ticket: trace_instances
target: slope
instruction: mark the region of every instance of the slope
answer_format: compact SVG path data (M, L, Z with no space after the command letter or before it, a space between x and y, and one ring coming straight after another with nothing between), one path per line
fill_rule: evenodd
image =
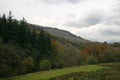
M65 38L66 39L74 43L80 44L81 43L89 43L90 41L83 38L79 36L77 36L68 31L63 30L55 28L42 26L38 25L36 25L30 24L30 27L34 29L37 29L38 30L42 28L43 29L47 32L57 37Z

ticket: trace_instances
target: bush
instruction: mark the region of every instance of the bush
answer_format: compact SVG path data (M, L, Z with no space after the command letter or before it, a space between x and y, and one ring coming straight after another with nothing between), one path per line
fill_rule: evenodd
M25 59L21 62L21 66L24 74L25 73L31 72L34 66L33 59L30 55L29 57Z
M17 75L13 73L16 73L14 71L18 68L20 61L21 63L22 58L18 53L18 51L14 48L16 47L8 44L2 44L4 45L0 45L0 77L6 77L15 75Z
M91 64L96 64L97 62L94 56L89 56L88 59L88 63Z
M4 43L3 42L3 39L0 37L0 44Z
M41 60L40 65L40 70L50 70L52 66L50 61L48 60Z
M54 69L59 68L63 68L65 64L63 60L54 60L54 62L52 62L52 68Z
M4 64L1 64L0 67L0 77L6 77L7 75L7 77L11 75L11 69L8 65Z
M58 64L58 68L63 68L65 63L63 62L65 61L60 60Z

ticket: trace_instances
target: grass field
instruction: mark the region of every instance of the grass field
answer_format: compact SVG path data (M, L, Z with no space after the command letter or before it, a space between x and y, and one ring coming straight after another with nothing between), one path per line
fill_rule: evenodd
M17 76L9 78L4 79L0 79L1 80L48 80L55 77L61 76L67 74L78 72L85 71L86 72L95 71L99 69L106 68L104 66L90 65L84 65L86 66L81 66L68 68L53 70L40 72L27 74L25 75Z
M110 68L100 69L95 71L87 72L78 72L70 74L68 74L61 76L50 79L53 80L120 80L120 62L117 62L113 63L107 63L97 64L99 65L106 66Z

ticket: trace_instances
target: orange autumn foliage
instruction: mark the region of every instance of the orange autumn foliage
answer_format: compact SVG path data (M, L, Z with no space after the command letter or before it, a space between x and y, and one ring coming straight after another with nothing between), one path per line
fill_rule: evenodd
M62 46L60 44L57 40L53 39L51 40L51 44L54 49L56 53L61 53L63 50Z
M103 44L95 44L93 45L94 44L90 45L86 48L85 49L84 57L86 54L86 58L88 56L94 56L97 61L98 62L102 61L101 60L104 56L104 52L107 48L107 45Z

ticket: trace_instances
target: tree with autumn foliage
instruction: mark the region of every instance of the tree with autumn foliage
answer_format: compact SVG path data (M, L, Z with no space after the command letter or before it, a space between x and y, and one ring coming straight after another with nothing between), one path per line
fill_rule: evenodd
M54 57L52 57L52 62L53 68L63 68L65 63L64 60L61 59L60 54L63 53L63 47L62 46L57 40L53 39L51 40L52 50L54 54Z
M97 44L93 44L86 47L84 51L84 54L81 55L84 57L84 61L89 63L96 63L96 62L100 63L101 62L103 57L104 57L104 52L107 48L107 45L103 44L101 44L95 43ZM86 61L86 59L87 59L87 60ZM93 61L94 62L92 62L92 61Z

